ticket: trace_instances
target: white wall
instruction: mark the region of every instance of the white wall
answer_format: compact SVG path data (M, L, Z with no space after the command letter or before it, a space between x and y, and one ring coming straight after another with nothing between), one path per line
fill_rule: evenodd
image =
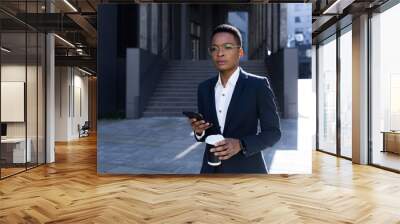
M78 137L78 130L77 128L78 124L83 125L85 121L88 121L88 77L86 76L84 77L80 75L83 74L79 72L79 75L75 75L77 70L75 70L74 81L74 105L75 105L72 111L73 119L71 120L72 130L71 134L75 137Z
M30 74L36 74L36 67L30 66L25 67L25 65L13 64L7 64L1 66L1 81L6 81L4 82L11 81L26 82L25 78L26 74L26 68L27 70L28 78L31 85L36 85L36 81L31 80ZM25 122L7 122L7 133L8 137L25 137ZM29 138L30 129L31 127L36 130L36 113L28 113L27 118L29 123L28 126L28 136ZM36 98L36 89L31 88L27 88L27 103L29 104L35 100L30 98ZM28 106L32 106L28 112L31 112L33 106L36 111L36 104L33 105ZM1 110L7 110L7 108L1 108ZM35 124L31 123L33 120Z
M31 149L32 161L36 163L36 158L39 158L39 163L44 163L44 145L45 147L44 136L45 133L44 128L45 123L44 116L44 85L42 67L38 65L38 67L19 63L9 63L1 65L1 82L24 82L26 85L26 107L25 104L19 109L21 113L26 113L26 120L21 122L5 122L7 125L7 138L24 138L25 134L29 140L30 147ZM16 111L6 111L9 110L14 110L9 107L1 107L2 112L11 113L16 113ZM7 95L2 95L2 98L7 98ZM37 157L37 152L40 155Z
M55 120L56 126L55 141L68 141L79 138L78 128L78 124L83 125L88 119L88 78L81 72L75 68L69 67L56 67L56 80L55 103Z
M69 90L68 90L70 82L69 71L68 67L56 67L55 70L55 141L67 141L68 139L69 126L68 124L69 110L68 112L69 104L69 98L68 94Z

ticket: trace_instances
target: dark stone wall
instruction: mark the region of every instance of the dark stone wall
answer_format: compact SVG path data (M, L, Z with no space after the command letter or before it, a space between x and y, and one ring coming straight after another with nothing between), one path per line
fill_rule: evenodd
M137 19L138 17L138 5L133 4L127 5L107 4L103 4L98 6L97 24L98 34L97 65L98 71L98 118L125 118L126 89L125 85L126 79L126 49L131 48L138 47L138 38L139 28Z

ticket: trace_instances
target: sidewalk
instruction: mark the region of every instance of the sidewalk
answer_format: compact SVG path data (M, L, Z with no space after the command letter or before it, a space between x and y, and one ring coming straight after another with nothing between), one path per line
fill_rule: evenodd
M98 161L98 173L133 174L198 174L200 170L204 149L204 143L197 143L194 138L190 127L186 118L174 117L155 117L151 118L143 118L135 120L109 120L99 121L98 126L97 151ZM272 148L263 151L265 161L271 173L271 166L276 150L285 150L296 151L297 147L297 120L294 119L288 120L281 119L281 126L283 135L280 141Z

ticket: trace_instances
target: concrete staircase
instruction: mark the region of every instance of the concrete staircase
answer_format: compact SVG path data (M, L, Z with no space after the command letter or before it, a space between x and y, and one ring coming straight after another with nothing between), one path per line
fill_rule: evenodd
M147 105L143 114L144 117L167 116L183 116L181 111L197 111L197 88L198 84L205 80L217 75L218 73L210 60L192 61L182 61L170 61L160 78L155 90ZM260 75L265 75L264 61L241 61L241 67L248 72Z

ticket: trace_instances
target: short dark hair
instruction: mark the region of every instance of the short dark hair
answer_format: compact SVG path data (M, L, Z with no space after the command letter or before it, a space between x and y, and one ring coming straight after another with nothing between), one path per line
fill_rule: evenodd
M240 31L235 27L231 25L227 24L220 24L222 25L218 25L213 31L210 40L211 38L211 41L215 34L225 32L232 34L240 46L242 46L242 37Z

